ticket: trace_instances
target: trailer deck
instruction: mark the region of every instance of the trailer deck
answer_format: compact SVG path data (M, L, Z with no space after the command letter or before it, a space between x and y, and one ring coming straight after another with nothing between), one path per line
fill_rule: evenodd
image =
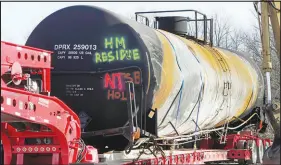
M175 150L165 150L163 151L166 157L164 158L159 152L156 156L156 157L152 154L142 154L138 160L134 160L140 155L141 150L132 150L130 154L126 154L124 151L118 152L112 152L103 154L99 154L99 157L101 162L99 163L114 164L132 164L132 162L135 162L135 164L187 164L185 163L192 164L204 164L204 162L221 161L228 161L228 150L203 150L183 149L179 149ZM146 150L147 153L149 153L149 150Z

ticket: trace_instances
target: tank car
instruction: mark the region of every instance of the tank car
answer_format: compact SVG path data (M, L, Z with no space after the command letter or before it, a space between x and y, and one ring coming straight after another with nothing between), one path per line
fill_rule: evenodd
M52 94L62 100L74 110L80 117L83 131L88 132L124 126L128 120L127 109L127 99L125 81L132 81L136 87L134 95L139 115L143 115L139 118L147 118L145 125L146 131L161 136L171 136L176 134L174 126L179 134L187 134L196 131L197 126L201 129L208 129L220 126L233 121L237 118L243 118L262 103L263 95L263 82L260 70L246 54L204 44L172 33L164 30L152 28L109 11L97 7L87 6L70 6L57 11L48 16L37 25L28 38L26 45L53 51L52 60L53 69L51 79ZM104 138L92 137L84 140L98 148L123 149L127 141L122 137L116 136L114 137ZM157 111L157 115L152 114Z

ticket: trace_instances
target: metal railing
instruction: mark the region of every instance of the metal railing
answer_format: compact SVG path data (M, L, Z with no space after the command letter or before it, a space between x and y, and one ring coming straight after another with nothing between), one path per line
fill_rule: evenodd
M213 46L213 19L208 19L206 15L196 10L171 10L167 11L154 11L140 12L136 12L135 15L135 19L138 23L138 17L141 17L145 19L145 25L149 26L150 23L148 17L139 14L143 14L162 13L166 13L185 12L194 12L194 19L190 19L189 17L185 17L187 18L180 21L186 21L187 23L191 22L195 22L195 36L189 36L185 34L182 34L186 37L191 39L194 38L195 40L200 42L200 40L198 37L199 30L198 25L199 22L203 22L203 43L205 44L209 43L209 45ZM155 18L155 21L153 23L154 26L152 27L157 29L157 26L158 22L157 17L153 17ZM208 22L209 24L209 42L207 42L208 38L207 36L208 30ZM198 19L199 14L200 15L204 18L202 19Z

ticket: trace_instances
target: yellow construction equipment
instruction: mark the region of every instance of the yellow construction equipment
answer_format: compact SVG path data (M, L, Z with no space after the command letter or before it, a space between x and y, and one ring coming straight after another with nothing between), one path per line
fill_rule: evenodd
M275 43L275 47L277 51L279 60L280 60L280 2L267 0L261 1L261 13L258 13L261 15L260 24L260 28L262 44L263 67L264 72L266 77L267 97L267 103L265 109L265 113L268 118L270 123L274 130L274 140L273 145L266 150L263 159L263 164L280 164L280 127L277 121L274 116L273 109L274 111L274 105L272 104L271 93L270 74L272 70L271 55L270 44L270 35L269 30L271 25L274 37Z

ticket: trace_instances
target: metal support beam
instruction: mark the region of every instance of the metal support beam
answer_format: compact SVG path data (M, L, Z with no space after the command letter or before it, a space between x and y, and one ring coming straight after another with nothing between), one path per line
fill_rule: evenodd
M208 43L207 42L207 18L204 14L204 44Z
M211 19L210 22L210 45L213 46L213 19Z
M195 12L195 28L196 36L196 40L198 37L198 30L197 17L197 12Z
M267 103L270 104L271 102L271 87L270 78L270 74L272 70L272 66L270 50L270 44L269 23L269 19L268 14L269 16L268 9L268 3L266 2L261 2L261 34L262 46L263 64L263 69L265 73L266 78L267 96Z
M270 19L272 27L273 33L274 33L275 45L278 55L279 61L280 59L280 1L279 3L277 2L268 2L272 4L270 6L269 4L269 9ZM273 6L274 4L274 8ZM278 10L279 8L279 12Z

